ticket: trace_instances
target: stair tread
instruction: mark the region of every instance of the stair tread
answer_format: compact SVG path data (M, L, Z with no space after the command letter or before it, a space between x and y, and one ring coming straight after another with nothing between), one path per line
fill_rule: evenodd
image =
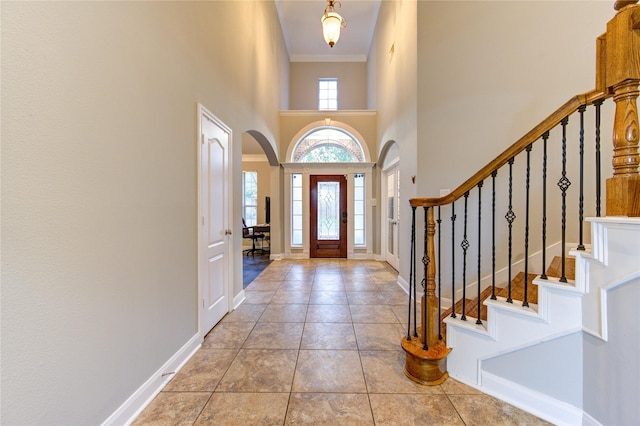
M546 276L559 278L562 274L562 258L559 256L555 256L547 269ZM565 266L565 277L568 279L575 280L575 257L567 256Z

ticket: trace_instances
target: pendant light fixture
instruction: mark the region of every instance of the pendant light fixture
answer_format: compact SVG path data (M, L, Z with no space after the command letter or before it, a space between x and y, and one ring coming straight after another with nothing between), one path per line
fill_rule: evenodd
M339 15L335 10L335 8L340 8L341 4L339 1L327 0L328 5L326 7L323 15L321 19L324 38L327 44L332 48L338 40L340 36L340 29L346 27L346 20Z

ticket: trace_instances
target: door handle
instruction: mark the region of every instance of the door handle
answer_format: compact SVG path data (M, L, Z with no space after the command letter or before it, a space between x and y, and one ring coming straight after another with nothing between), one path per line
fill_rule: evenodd
M225 231L225 235L232 235L232 231L230 229L226 229Z

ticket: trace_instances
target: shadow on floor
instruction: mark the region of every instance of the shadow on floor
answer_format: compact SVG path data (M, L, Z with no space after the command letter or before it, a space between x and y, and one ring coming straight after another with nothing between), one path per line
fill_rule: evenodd
M246 288L268 265L272 262L269 258L270 256L268 252L267 254L243 255L243 288Z

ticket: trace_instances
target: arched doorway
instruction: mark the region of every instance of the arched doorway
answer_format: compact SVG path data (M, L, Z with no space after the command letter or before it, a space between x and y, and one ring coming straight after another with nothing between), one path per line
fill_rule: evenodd
M243 288L252 282L273 259L272 253L278 253L279 247L278 240L278 230L282 227L271 218L277 218L279 214L278 204L280 183L279 178L280 168L276 153L271 143L260 131L250 130L242 134L242 141L241 184L236 186L236 190L241 192L241 212L236 213L236 220L243 222L239 239L241 243Z

